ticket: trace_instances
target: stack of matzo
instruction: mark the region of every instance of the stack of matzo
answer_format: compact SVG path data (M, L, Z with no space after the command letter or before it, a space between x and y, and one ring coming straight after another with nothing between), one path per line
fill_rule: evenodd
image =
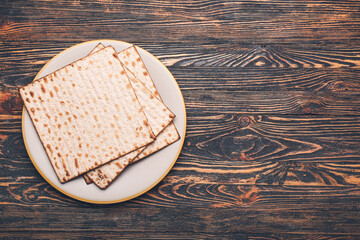
M20 89L20 93L53 167L59 179L63 183L82 174L88 182L93 182L102 189L106 188L125 168L129 163L139 160L179 139L179 135L172 121L175 116L162 102L145 66L135 47L131 47L117 54L113 48L98 45L90 55L67 66Z

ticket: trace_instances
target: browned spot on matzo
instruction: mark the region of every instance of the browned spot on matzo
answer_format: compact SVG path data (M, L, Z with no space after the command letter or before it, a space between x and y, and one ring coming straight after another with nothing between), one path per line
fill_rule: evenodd
M74 158L75 163L75 167L78 168L79 168L79 166L78 159L76 158Z
M46 91L45 87L41 84L41 89L43 93L46 93Z
M51 155L52 153L53 155L53 151L50 145L51 144L47 144L47 148L49 149Z

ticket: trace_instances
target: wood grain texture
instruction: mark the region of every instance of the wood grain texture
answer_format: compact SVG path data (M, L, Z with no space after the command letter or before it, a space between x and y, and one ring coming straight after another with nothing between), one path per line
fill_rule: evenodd
M0 238L9 239L92 239L128 238L146 239L360 239L360 77L360 14L360 1L284 1L272 0L250 1L89 1L53 0L7 1L0 2L0 215ZM99 206L76 201L58 192L43 179L32 165L22 140L21 123L22 104L17 89L31 82L43 65L59 52L77 43L100 38L114 39L134 43L154 54L167 66L176 79L184 96L188 117L185 143L177 163L164 180L147 193L133 200L118 204Z
M259 67L282 68L321 68L325 67L334 68L349 67L356 68L360 68L360 51L355 50L337 49L299 49L295 49L287 47L269 46L262 46L258 45L252 46L221 46L217 45L216 49L204 46L200 49L192 47L182 48L180 52L177 48L163 56L158 56L166 65L179 66L212 67Z
M203 43L231 42L260 43L280 43L327 42L358 41L359 21L358 16L359 6L358 1L324 1L320 3L316 1L293 1L287 4L281 1L206 1L184 1L170 2L162 1L151 3L147 1L137 1L133 3L122 1L114 3L110 1L89 1L85 2L75 1L35 1L19 2L5 1L5 7L1 12L4 17L2 28L7 31L1 35L9 39L17 39L21 37L26 37L34 41L41 41L44 37L60 41L71 38L79 39L94 38L93 32L101 31L101 36L112 36L118 39L119 34L126 33L126 39L130 42L138 42L145 34L147 38L142 42L181 41ZM52 25L52 31L46 31L45 25ZM46 12L46 19L40 12ZM113 33L116 26L118 33ZM148 28L143 28L145 23Z

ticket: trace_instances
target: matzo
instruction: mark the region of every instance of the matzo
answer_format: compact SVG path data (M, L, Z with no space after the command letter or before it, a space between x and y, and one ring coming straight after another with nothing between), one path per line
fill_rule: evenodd
M107 47L31 83L19 90L23 100L57 176L62 183L67 181L81 174L148 144L153 141L154 136L130 83L113 47Z
M155 136L157 136L173 119L175 117L173 113L155 96L125 67L125 71L133 87L138 98L139 102L142 107L152 129ZM142 149L137 150L108 163L93 170L85 174L88 178L92 180L96 185L103 189L107 187L125 168L129 163L129 161L133 160L144 148L140 148ZM100 49L104 47L99 44L92 52L98 51Z
M135 77L139 80L155 95L161 100L160 96L157 91L152 79L151 79L150 75L135 46L132 46L118 53L120 61L135 75ZM144 151L137 156L132 162L138 161L139 160L175 142L180 139L180 137L174 124L171 123L158 135L155 141L147 146Z

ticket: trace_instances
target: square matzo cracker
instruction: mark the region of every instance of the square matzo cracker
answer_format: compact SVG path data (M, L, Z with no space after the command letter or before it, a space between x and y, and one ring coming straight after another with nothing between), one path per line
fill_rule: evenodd
M148 144L154 140L154 136L123 67L113 47L107 47L60 69L21 88L20 93L23 100L53 167L59 179L63 183L81 174Z

